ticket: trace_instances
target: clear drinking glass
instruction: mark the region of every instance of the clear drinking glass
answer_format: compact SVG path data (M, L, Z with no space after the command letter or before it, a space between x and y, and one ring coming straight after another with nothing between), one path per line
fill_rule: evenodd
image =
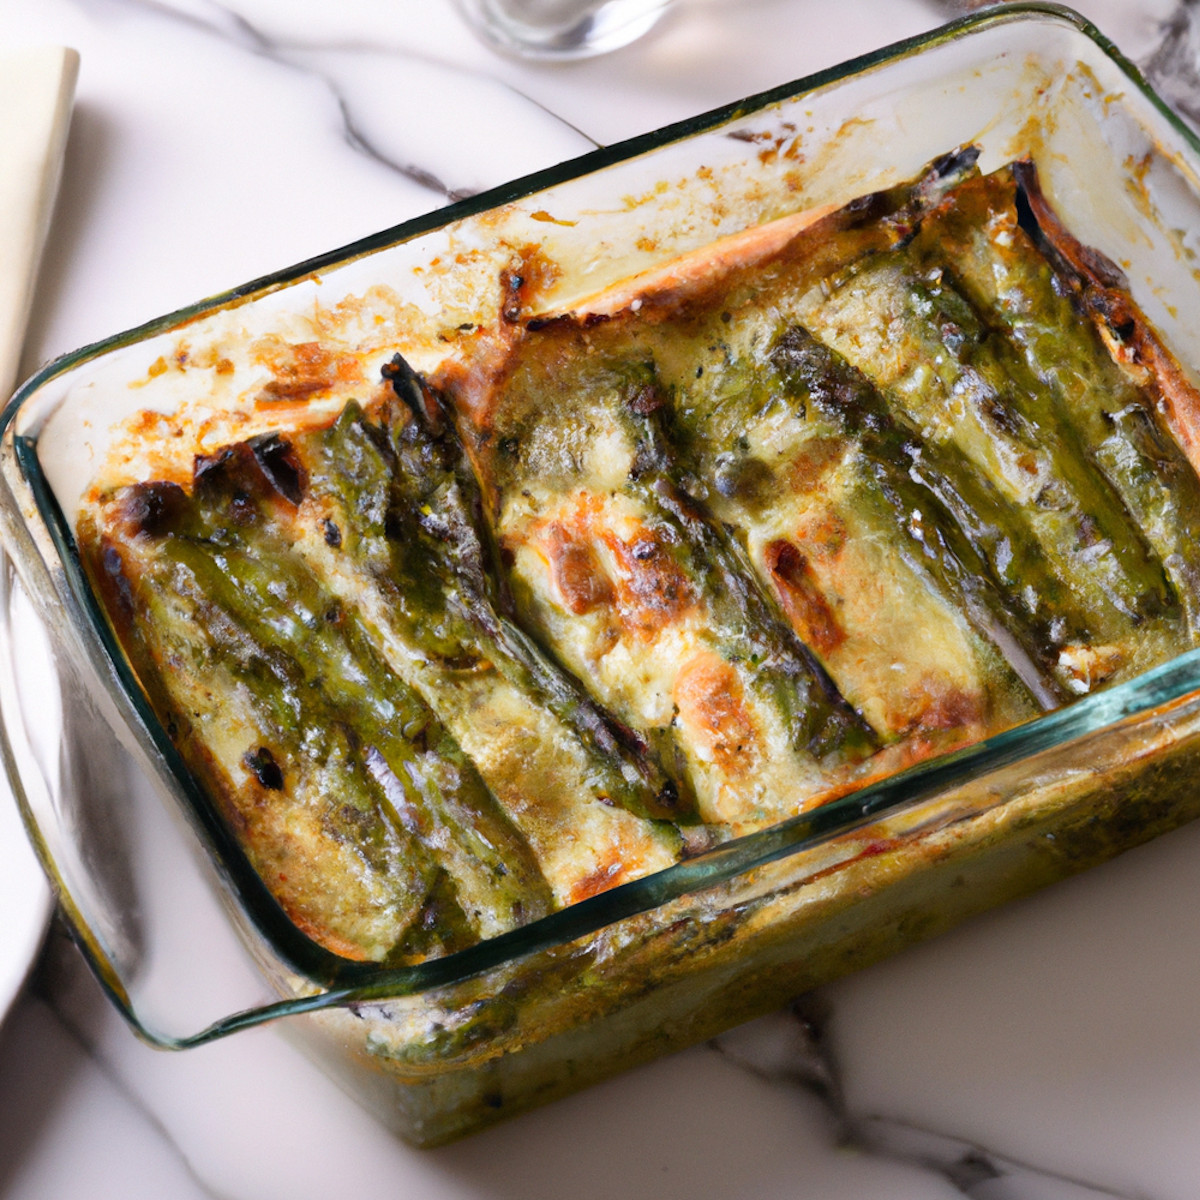
M657 22L672 0L456 0L460 12L482 39L497 50L527 58L547 60L571 60L603 54L627 45L645 34Z

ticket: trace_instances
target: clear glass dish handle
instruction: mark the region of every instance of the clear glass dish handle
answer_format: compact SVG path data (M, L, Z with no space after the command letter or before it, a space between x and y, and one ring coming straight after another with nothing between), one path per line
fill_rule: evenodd
M35 851L73 933L107 990L122 1007L129 1001L121 982L121 964L129 964L136 957L127 919L119 919L91 878L89 867L103 865L99 853L84 858L80 806L67 791L76 767L69 745L62 680L49 636L7 554L0 554L0 750L11 791Z
M52 911L52 897L37 859L27 841L22 820L5 773L0 770L0 912L3 922L3 931L0 935L0 1021L14 1001L39 952Z
M72 935L110 998L144 1040L169 1049L195 1044L288 1011L275 1001L237 936L186 831L117 740L68 655L56 652L51 636L6 553L0 552L0 754L20 815Z

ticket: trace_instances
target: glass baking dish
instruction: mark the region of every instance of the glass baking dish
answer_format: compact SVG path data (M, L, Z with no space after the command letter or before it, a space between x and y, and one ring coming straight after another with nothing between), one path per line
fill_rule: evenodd
M277 1020L380 1118L416 1144L437 1144L760 1014L810 988L1200 815L1191 769L1200 759L1200 651L1188 652L1128 682L451 955L395 970L337 958L289 923L204 799L146 702L86 582L72 530L81 496L120 423L138 411L199 411L219 438L237 394L237 369L225 391L197 387L195 364L216 362L214 347L304 333L341 302L385 284L399 294L412 323L384 340L424 370L443 352L439 331L494 320L501 300L496 284L513 246L534 246L559 269L544 302L556 310L722 236L799 210L840 203L911 177L941 153L974 143L985 171L1028 155L1066 225L1125 269L1133 295L1189 374L1200 364L1195 236L1200 227L1199 145L1118 52L1078 15L1052 4L1010 4L791 85L512 183L65 356L28 381L3 412L0 514L5 549L0 630L1 749L22 813L78 942L110 995L139 1035L163 1048L191 1047L268 1020Z

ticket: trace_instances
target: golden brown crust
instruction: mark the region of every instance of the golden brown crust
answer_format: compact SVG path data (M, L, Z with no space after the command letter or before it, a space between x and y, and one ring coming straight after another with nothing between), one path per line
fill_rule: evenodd
M1157 407L1195 471L1200 475L1200 391L1190 380L1130 295L1128 281L1119 267L1099 251L1080 242L1064 225L1042 190L1035 165L1027 160L1013 164L1014 178L1037 226L1033 235L1060 278L1071 290L1080 308L1093 323L1115 362L1130 374L1136 384L1150 392Z

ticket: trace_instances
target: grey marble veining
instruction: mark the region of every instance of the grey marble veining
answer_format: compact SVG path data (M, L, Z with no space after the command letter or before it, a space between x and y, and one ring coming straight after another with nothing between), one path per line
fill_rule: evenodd
M846 1098L829 1023L832 1014L827 996L821 992L801 998L788 1010L736 1029L714 1040L711 1047L725 1059L778 1086L801 1089L816 1097L826 1109L830 1136L836 1143L882 1160L894 1161L936 1174L968 1200L1145 1200L1144 1194L1110 1189L1095 1181L1075 1179L1031 1163L1018 1161L951 1133L920 1127L903 1119L855 1109Z
M57 988L63 973L54 964L65 945L53 936L43 963L0 1034L0 1195L15 1200L48 1200L79 1193L84 1186L96 1197L169 1195L173 1200L225 1200L205 1185L182 1154L159 1119L122 1083L65 1010Z
M1137 62L1150 83L1168 103L1196 129L1200 129L1200 7L1195 0L1180 0L1175 11L1160 24L1161 39L1156 47Z
M235 51L304 72L328 90L341 119L344 144L433 194L429 206L459 199L594 148L598 143L535 101L485 71L396 48L354 40L321 42L267 34L251 19L214 0L122 0L128 6L140 6L221 39ZM76 0L105 7L110 0ZM381 95L389 98L387 107L379 105ZM522 131L520 139L511 137L513 129Z

